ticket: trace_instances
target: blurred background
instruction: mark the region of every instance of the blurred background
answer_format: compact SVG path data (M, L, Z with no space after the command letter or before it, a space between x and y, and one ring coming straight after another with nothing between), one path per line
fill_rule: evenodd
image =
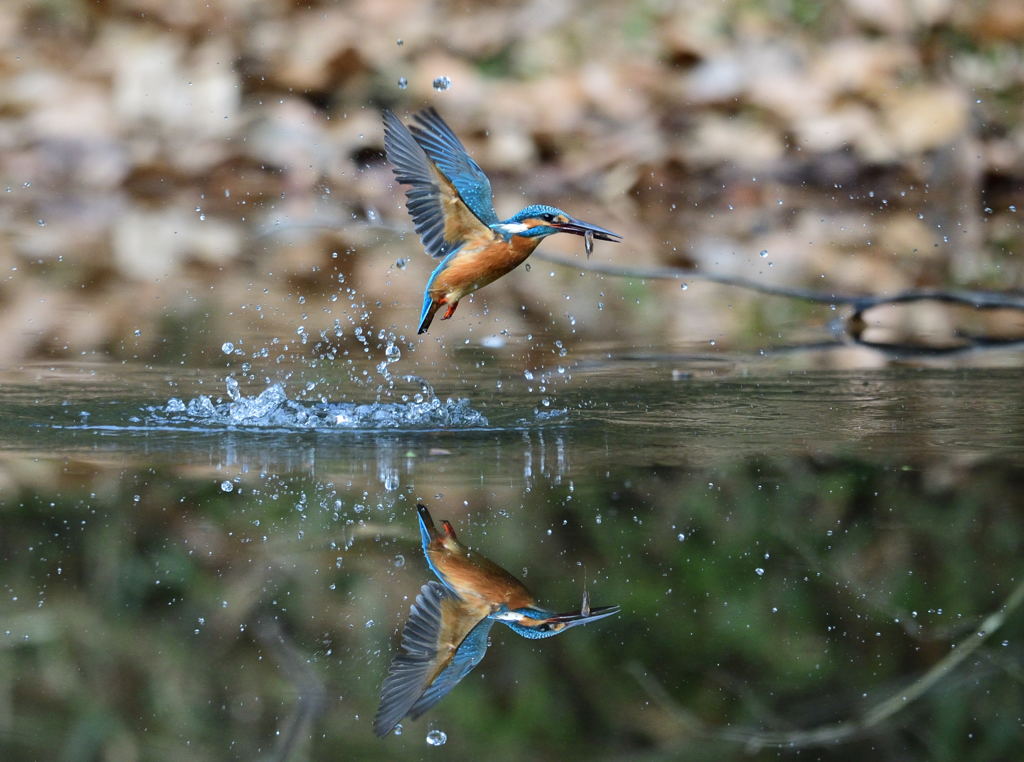
M1024 554L1024 423L1021 375L1024 181L1024 4L1016 0L494 1L4 0L0 12L0 757L7 759L482 759L1016 759L1024 746L1020 561ZM486 662L427 717L383 742L369 728L400 625L427 572L416 544L415 500L454 522L464 540L522 577L545 605L570 609L588 583L594 605L622 604L622 615L538 644L496 627ZM551 203L625 236L585 257L581 239L555 236L524 266L466 300L454 318L415 336L423 285L434 263L421 250L383 155L382 107L407 117L433 104L490 176L501 217L533 202ZM382 429L340 432L307 425L315 405L344 401L430 404L456 398L451 417L409 428L375 406ZM927 300L855 313L841 295L898 293L910 289L994 291L1001 310ZM273 421L252 411L267 383L284 383L291 401ZM820 304L715 282L730 277L764 289L796 287L826 294ZM636 268L670 268L662 279Z
M405 115L429 103L438 108L492 179L499 215L508 216L528 202L553 203L624 234L623 245L598 245L595 262L671 266L777 284L821 286L825 291L887 293L911 287L1019 288L1024 150L1024 7L1011 0L850 0L825 4L787 0L745 2L379 2L94 2L10 0L0 12L0 177L5 195L0 250L1 361L101 354L176 361L220 346L214 338L250 330L256 301L264 324L292 335L305 312L311 334L333 324L374 324L412 335L430 259L423 256L382 155L381 106ZM572 341L618 333L639 341L758 343L816 322L806 306L703 284L682 293L680 283L598 278L537 262L476 295L442 334L453 343L498 332L555 332ZM957 315L931 303L878 319L886 332L939 341L959 328ZM585 263L580 241L561 236L541 248ZM1020 319L1003 314L983 332L1020 337ZM441 357L435 341L419 348ZM847 363L874 362L861 353Z

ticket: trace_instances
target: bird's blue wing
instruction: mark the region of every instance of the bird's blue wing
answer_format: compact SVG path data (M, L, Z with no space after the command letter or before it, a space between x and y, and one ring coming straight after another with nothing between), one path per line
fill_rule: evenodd
M490 204L490 186L479 167L468 156L464 157L480 174L485 184L484 194L488 200L483 218L462 195L459 187L428 155L420 140L425 140L429 146L441 145L440 138L417 138L391 111L384 111L384 138L386 155L393 168L397 181L410 187L406 192L407 208L412 217L415 229L429 254L435 257L446 256L468 240L481 236L494 236L488 225L498 221ZM425 134L422 128L413 126L418 135ZM482 194L478 191L469 195L476 200ZM444 163L454 165L455 161L450 156Z
M406 715L422 694L435 665L438 653L438 639L441 629L441 603L452 594L438 582L430 581L422 586L421 591L411 609L409 618L403 629L400 652L393 661L383 684L381 703L374 721L374 731L379 736L387 735Z
M414 227L429 255L436 257L445 255L450 248L444 237L444 199L437 171L431 168L425 153L402 122L391 111L384 111L384 139L387 158L392 165L395 176L399 183L411 186L406 192L408 210L413 220Z
M448 666L443 670L408 711L410 718L416 719L444 697L482 660L488 645L488 637L494 620L486 616L465 636Z
M461 643L472 640L483 622L487 622L483 637L483 648L486 649L486 632L491 626L485 610L465 604L439 582L431 581L422 586L402 632L400 652L392 662L382 688L381 704L374 720L374 732L381 737L387 735L406 715L416 716L442 697L481 659L484 651L472 651L476 660L463 670L460 676L453 680L449 676L454 665L463 663L465 657L460 655ZM429 693L433 700L413 715ZM441 680L445 680L445 690L435 693L435 688Z
M455 134L432 106L413 116L416 124L412 126L411 131L416 141L443 174L450 180L467 206L484 224L489 225L499 221L493 207L493 196L489 180L484 172L468 153Z

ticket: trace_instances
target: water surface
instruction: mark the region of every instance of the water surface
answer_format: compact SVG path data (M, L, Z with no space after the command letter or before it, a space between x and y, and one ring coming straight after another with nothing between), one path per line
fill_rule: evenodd
M12 758L121 749L125 757L215 759L290 754L295 758L419 758L440 730L455 757L517 759L538 749L568 758L690 757L797 754L843 758L929 758L941 747L961 758L1005 758L1019 736L1022 615L1009 602L1021 580L1022 372L1014 368L897 367L829 372L804 363L674 350L638 352L601 345L527 368L503 349L462 351L443 373L407 358L366 374L297 365L250 379L232 365L197 369L97 364L36 365L7 370L0 379L0 483L4 493L2 643L16 722L0 735L0 747ZM541 601L555 608L575 606L585 583L595 605L620 604L621 615L548 641L528 642L499 627L483 665L421 721L405 723L400 735L380 742L369 732L378 692L402 620L428 573L417 545L413 505L418 499L455 524L463 540L521 576ZM898 711L884 704L966 645L971 655ZM1006 609L995 633L979 631L986 615Z

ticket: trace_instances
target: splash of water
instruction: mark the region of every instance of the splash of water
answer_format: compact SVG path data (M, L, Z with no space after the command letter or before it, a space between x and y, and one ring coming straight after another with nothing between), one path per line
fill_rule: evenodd
M403 395L402 402L346 403L322 402L313 403L290 399L281 384L272 384L254 396L242 395L234 378L227 379L227 401L216 401L205 395L186 401L173 397L165 405L143 408L148 415L148 423L159 425L173 424L214 427L251 427L255 428L372 430L389 429L478 428L490 425L485 416L471 406L468 399L440 399L425 380L414 376L404 376L403 380L418 383L420 391L410 396Z

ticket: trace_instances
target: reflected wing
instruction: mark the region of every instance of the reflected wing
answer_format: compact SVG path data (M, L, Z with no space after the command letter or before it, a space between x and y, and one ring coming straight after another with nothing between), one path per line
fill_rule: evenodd
M403 631L400 652L393 661L383 685L381 704L374 721L374 732L379 736L386 736L407 715L422 704L429 693L432 698L413 717L441 699L482 657L491 620L486 619L487 608L465 604L439 582L431 581L422 586ZM472 640L479 652L473 651L475 659L468 667L462 666L467 658L460 655L462 642L472 639L466 636L477 632L485 622L481 649L475 634ZM453 672L454 664L461 665ZM444 689L437 687L443 681Z
M494 620L484 617L465 637L448 665L437 677L409 710L408 714L412 719L416 719L444 697L482 660L488 645L488 637Z
M482 170L465 152L458 140L432 108L414 117L421 123L411 131L390 111L384 111L385 150L398 182L411 186L406 192L408 210L413 219L414 227L429 254L435 257L443 257L471 238L494 235L487 225L498 221L492 205L490 184Z

